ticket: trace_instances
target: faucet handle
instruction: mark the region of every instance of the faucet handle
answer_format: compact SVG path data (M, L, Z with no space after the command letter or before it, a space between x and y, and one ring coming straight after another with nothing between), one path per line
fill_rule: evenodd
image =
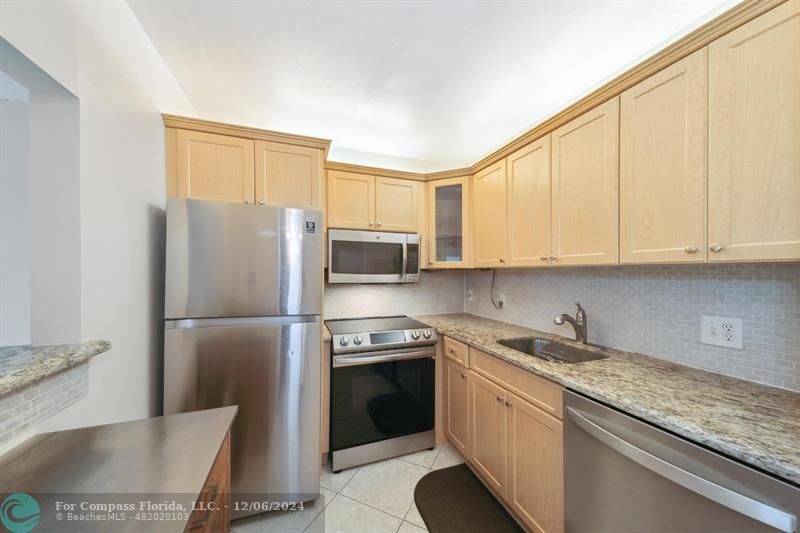
M575 302L575 306L577 307L579 313L580 312L585 312L585 311L579 302Z

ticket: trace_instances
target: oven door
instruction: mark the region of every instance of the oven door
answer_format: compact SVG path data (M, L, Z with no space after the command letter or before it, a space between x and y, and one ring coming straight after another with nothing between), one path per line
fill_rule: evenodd
M407 253L407 234L348 230L329 230L328 275L328 283L406 283Z
M434 386L435 374L433 345L416 349L388 350L335 356L332 363L330 420L331 450L335 451L403 436L433 430L434 424Z

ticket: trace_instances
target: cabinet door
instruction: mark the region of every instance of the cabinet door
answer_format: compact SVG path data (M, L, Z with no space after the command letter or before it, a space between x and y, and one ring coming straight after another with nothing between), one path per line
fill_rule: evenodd
M469 266L469 207L470 177L460 177L434 181L428 183L429 218L429 265L434 268L464 268Z
M507 263L512 266L544 266L549 265L551 230L551 169L550 165L551 149L550 137L546 136L521 149L507 158L508 254Z
M469 433L470 437L468 450L470 462L497 494L504 498L506 491L506 463L507 425L506 390L470 370L468 381L470 393L469 398Z
M706 81L707 73L706 48L701 50L670 66L625 92L621 95L620 157L620 260L625 263L705 262L707 91Z
M534 531L544 533L561 533L564 529L563 472L563 437L562 422L537 408L512 393L508 393L508 482L507 501L519 517Z
M374 229L374 192L375 180L373 176L337 171L328 171L328 226L334 228Z
M447 359L445 369L446 373L445 377L446 391L445 431L450 442L463 456L467 458L468 426L469 415L468 406L469 391L468 386L468 370L454 361Z
M708 237L710 261L795 260L800 258L800 105L800 2L790 0L709 45L709 136Z
M192 198L254 203L254 142L248 139L184 130L177 130L177 180L178 196Z
M554 264L573 265L614 264L618 262L619 98L617 97L591 110L552 133L553 177L552 205L553 213L552 223L554 255Z
M507 229L506 186L506 166L504 160L483 170L475 175L473 181L473 188L475 263L475 267L489 267L504 266L506 261Z
M381 177L375 177L375 197L374 220L376 228L384 231L417 232L418 208L420 208L418 190L420 182L410 180Z
M314 209L321 209L322 177L320 149L310 148L263 141L255 141L256 160L255 165L255 190L257 203L263 203L281 206Z

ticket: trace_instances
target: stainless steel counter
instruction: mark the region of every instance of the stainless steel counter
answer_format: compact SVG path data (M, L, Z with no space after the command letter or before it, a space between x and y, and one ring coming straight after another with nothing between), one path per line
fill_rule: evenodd
M86 502L85 508L97 503L133 503L140 512L139 502L159 502L172 501L190 508L202 489L222 443L236 415L238 407L232 406L128 422L41 434L34 437L0 457L0 497L5 498L7 493L23 492L33 496L41 506L41 520L35 531L165 531L183 531L188 519L156 520L146 525L134 519L72 522L57 521L55 503L59 501ZM91 509L81 509L79 504L74 513L90 513Z

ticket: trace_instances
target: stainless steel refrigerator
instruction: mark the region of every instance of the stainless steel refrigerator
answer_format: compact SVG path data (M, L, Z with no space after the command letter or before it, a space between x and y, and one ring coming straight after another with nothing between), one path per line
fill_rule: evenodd
M260 506L242 502L277 501L307 501L318 497L320 469L320 351L323 250L322 214L317 211L187 199L169 198L167 209L164 384L164 414L169 414L238 404L238 415L232 428L232 466L233 518L263 511Z

